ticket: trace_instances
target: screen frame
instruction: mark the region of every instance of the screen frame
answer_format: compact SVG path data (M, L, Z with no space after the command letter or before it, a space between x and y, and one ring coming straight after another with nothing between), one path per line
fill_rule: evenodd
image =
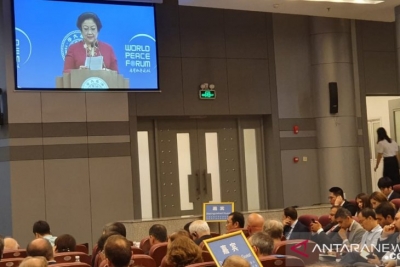
M129 2L120 0L45 0L51 2L63 2L82 3L111 5L130 6L149 6L153 8L153 14L155 41L155 54L157 62L156 70L157 88L110 88L106 89L96 88L92 89L72 88L56 88L56 85L52 88L38 88L30 87L18 88L18 76L16 56L16 27L15 0L10 0L11 30L12 45L14 86L13 91L16 92L78 92L86 93L95 92L105 92L109 93L116 92L141 93L145 92L152 93L161 93L160 82L159 55L158 38L158 34L156 4L150 3Z

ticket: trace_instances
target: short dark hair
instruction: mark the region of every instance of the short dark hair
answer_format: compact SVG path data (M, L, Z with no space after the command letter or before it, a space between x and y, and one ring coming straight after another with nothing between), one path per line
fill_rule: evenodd
M284 215L285 217L289 217L293 220L296 220L298 216L297 211L295 208L292 207L288 207L284 209Z
M391 188L393 187L393 183L391 179L392 178L386 177L381 177L378 181L378 183L377 184L379 189L387 188Z
M227 217L232 216L232 224L236 223L237 221L238 223L240 228L244 228L245 221L244 216L242 213L235 211L231 213Z
M115 232L116 232L125 237L126 237L126 228L123 223L118 222L114 222L109 224L108 224L103 228L104 233Z
M125 267L129 265L132 256L131 245L128 240L124 237L120 235L115 235L108 238L104 247L104 250L106 258L116 267Z
M50 234L50 228L49 224L46 221L40 220L36 222L35 222L33 226L33 232L34 234L39 233L37 234L43 235Z
M102 24L99 18L95 13L91 12L85 12L80 15L77 20L77 25L78 29L82 30L82 25L85 20L92 19L96 25L97 26L97 30L100 31L102 27Z
M74 237L68 234L64 234L62 235L61 235L56 238L54 243L56 247L56 251L59 252L71 252L75 251L76 247L76 241Z
M167 240L167 230L165 226L160 224L154 224L154 225L150 227L149 231L149 235L153 236L155 239L161 242L166 242Z
M4 249L4 240L3 236L0 236L0 259L1 261Z
M372 217L375 221L376 219L376 214L374 210L370 208L365 208L361 210L361 213L364 218Z
M329 192L333 193L335 196L339 196L340 195L343 199L344 197L344 195L343 190L339 187L331 187L329 190Z
M336 211L335 218L335 219L339 218L346 219L348 217L352 217L352 216L351 212L348 209L341 207Z
M376 214L380 214L385 218L387 218L389 215L394 219L396 213L396 209L393 207L392 203L388 202L384 202L380 204L375 208L375 212Z
M51 244L48 240L43 238L38 238L40 239L35 239L29 243L26 249L27 255L32 257L41 256L45 257L48 261L52 259L53 257L53 249ZM42 244L38 245L37 242L42 242Z

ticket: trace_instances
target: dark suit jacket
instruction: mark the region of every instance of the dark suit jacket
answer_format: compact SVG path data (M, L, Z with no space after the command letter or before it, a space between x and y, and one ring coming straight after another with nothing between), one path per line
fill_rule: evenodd
M211 238L213 237L210 235L203 235L203 236L194 241L197 245L200 245L203 241L204 240Z
M382 249L379 249L379 251L375 251L375 254L380 258L382 258L385 254L386 252L383 250L383 245L385 244L389 244L389 249L393 247L396 247L397 241L397 237L398 239L399 234L400 233L396 232L386 238L385 240L381 240L381 237L378 241L377 244L377 248L381 248L382 246Z
M288 239L288 240L299 239L309 239L310 235L310 231L309 228L304 225L299 221L297 221L289 238ZM287 233L290 232L291 228L290 226L285 226L284 231L284 233L285 237Z
M345 208L351 212L352 216L354 216L356 214L357 208L355 205L350 202L349 203L346 199L344 203L342 206L344 208Z
M324 231L318 234L313 235L311 236L311 240L315 242L322 247L323 245L330 246L334 244L342 244L342 240L338 233L341 228L338 225L334 230L328 233L328 234ZM328 231L330 229L329 227Z
M391 195L388 200L389 201L393 200L394 199L400 198L400 194L394 191L393 191Z

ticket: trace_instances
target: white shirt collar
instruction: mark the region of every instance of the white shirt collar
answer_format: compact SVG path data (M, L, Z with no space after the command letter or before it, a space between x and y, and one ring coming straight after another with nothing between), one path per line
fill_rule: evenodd
M291 225L291 228L295 228L294 227L298 221L299 220L295 220Z

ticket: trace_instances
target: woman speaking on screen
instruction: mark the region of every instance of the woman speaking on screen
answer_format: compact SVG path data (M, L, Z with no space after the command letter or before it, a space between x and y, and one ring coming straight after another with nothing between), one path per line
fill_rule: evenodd
M376 164L374 171L377 169L382 158L384 158L383 175L385 177L390 177L394 184L400 184L399 168L399 164L400 156L398 152L398 145L393 139L389 138L384 128L381 127L377 129L378 142L377 145L377 152L378 152Z
M112 47L108 44L98 40L98 35L102 27L101 21L95 13L87 12L80 15L77 20L77 26L81 32L83 40L70 46L65 57L64 68L63 72L70 72L71 69L101 69L118 71L117 60ZM96 62L97 66L94 66Z

